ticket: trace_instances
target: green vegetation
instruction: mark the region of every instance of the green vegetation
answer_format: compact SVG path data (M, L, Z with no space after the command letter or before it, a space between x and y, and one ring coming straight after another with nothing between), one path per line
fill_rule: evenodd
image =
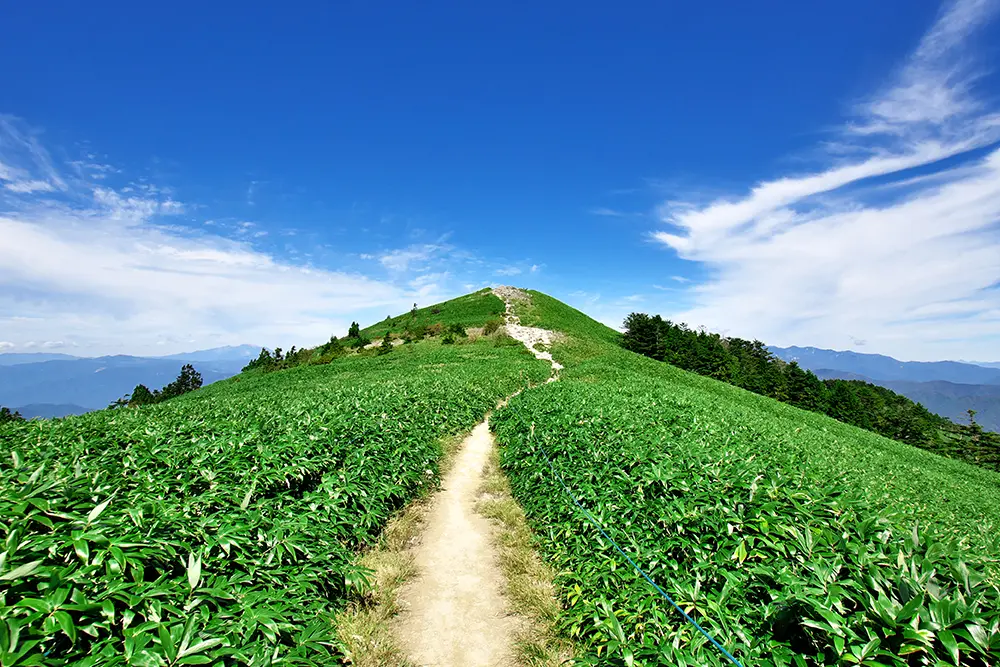
M557 577L563 605L562 628L578 641L578 659L584 664L722 664L721 656L620 559L567 499L545 462L540 445L583 503L640 565L747 665L921 664L991 664L1000 658L1000 593L996 587L1000 546L1000 476L630 353L614 346L572 339L554 347L557 359L578 361L563 371L562 380L518 394L490 420L502 445L502 464Z
M826 414L838 420L901 441L1000 472L1000 435L982 433L970 415L970 426L961 426L930 412L921 405L886 388L857 380L819 380L812 372L800 368L796 362L786 363L771 354L763 342L723 337L715 333L693 330L661 318L633 312L626 319L622 346L629 350L805 409Z
M442 437L468 429L503 397L548 375L548 369L523 350L483 342L444 347L427 340L385 356L351 355L324 365L307 365L271 373L248 373L166 402L137 409L102 411L64 420L9 423L0 427L0 449L10 454L0 464L0 507L6 547L0 557L0 665L334 664L343 653L333 622L350 591L365 591L369 572L355 564L356 553L375 543L386 520L409 500L435 484Z
M549 296L534 290L525 290L531 297L530 303L520 302L515 304L515 311L524 326L540 327L571 335L580 341L617 343L622 336L619 332L595 320L583 313Z
M357 322L352 322L347 337L340 339L333 335L327 343L313 348L291 348L286 355L279 347L272 352L263 347L258 357L247 364L242 371L270 372L306 365L323 365L351 353L363 351L372 341L372 337L381 331L381 341L375 354L382 355L392 352L391 341L400 337L405 344L429 338L441 337L444 344L454 344L456 340L467 336L466 327L485 326L496 320L496 312L503 312L504 304L487 289L423 309L415 308L408 313L395 318L388 318L382 322L362 330ZM486 333L491 334L496 332L499 324Z
M391 353L393 349L390 334L389 332L386 332L382 339L381 343L378 348L378 354L383 355Z
M551 567L542 561L535 547L534 536L528 525L523 509L513 497L508 479L501 469L498 453L494 450L484 471L482 495L475 509L494 523L493 539L498 551L498 562L505 578L505 594L511 606L512 612L523 619L514 642L520 664L535 667L554 667L571 664L568 659L572 654L572 645L559 633L560 606L556 599L553 583L555 575Z
M522 390L492 416L509 485L493 465L481 508L499 523L500 556L514 607L530 618L519 641L523 658L534 664L555 664L570 653L583 665L723 664L721 657L613 551L565 496L541 449L581 501L639 564L746 665L991 665L1000 658L1000 475L828 418L816 409L855 423L867 414L870 428L913 441L911 429L891 426L894 413L913 409L874 389L819 382L797 367L774 365L761 344L686 332L664 345L663 326L630 328L624 345L697 371L701 376L621 348L622 335L540 292L514 307L524 324L558 331L551 352L565 367L558 382L543 384L550 369L500 330L503 302L485 290L429 308L412 311L313 348L265 351L240 376L139 409L110 410L62 420L26 422L0 410L0 496L4 549L0 554L0 665L330 665L365 654L370 665L394 656L378 627L392 614L391 594L409 568L404 552L420 513L398 511L436 485L444 440L473 426L504 397ZM988 455L991 441L970 417L969 426L943 425L939 445L968 453L972 442ZM489 337L466 336L467 328L483 326ZM530 551L533 538L546 563ZM372 580L392 585L373 591Z
M203 383L203 379L200 373L190 364L185 364L176 379L161 389L151 391L144 385L140 384L135 387L131 394L112 403L111 408L130 406L134 407L159 403L199 389Z
M488 321L504 313L505 307L503 301L492 294L491 290L488 288L429 307L412 310L403 315L387 318L360 331L361 336L370 338L375 337L387 330L404 338L408 332L418 332L436 325L445 328L451 325L460 325L464 328L484 326Z
M22 415L16 410L13 411L6 407L0 407L0 424L11 422L25 421Z

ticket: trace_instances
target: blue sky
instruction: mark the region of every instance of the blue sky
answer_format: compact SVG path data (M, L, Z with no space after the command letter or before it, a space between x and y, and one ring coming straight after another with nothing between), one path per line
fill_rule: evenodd
M912 359L1000 359L1000 153L998 3L994 1L886 2L746 3L519 4L500 7L471 3L308 3L254 7L227 3L11 5L0 29L0 81L0 349L156 355L226 344L313 345L357 319L366 322L495 283L542 289L617 327L627 312L640 310L775 344L850 348Z

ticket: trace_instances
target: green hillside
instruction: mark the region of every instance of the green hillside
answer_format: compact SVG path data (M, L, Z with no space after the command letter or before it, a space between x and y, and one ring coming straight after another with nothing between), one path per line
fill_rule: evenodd
M368 326L360 331L365 338L381 338L387 331L393 334L402 334L406 331L438 324L445 327L456 323L465 327L481 327L491 319L501 318L505 310L504 302L490 292L489 288L485 289L444 302L392 317L388 317L381 322Z
M272 656L294 665L334 664L341 653L332 619L351 589L364 585L364 573L351 566L355 553L374 544L385 521L408 500L435 486L440 438L470 429L504 397L547 376L548 368L521 348L486 340L447 347L434 340L416 343L384 356L350 355L328 364L241 375L158 405L98 412L61 420L0 426L0 508L7 548L0 556L0 629L0 664L90 665L99 664L271 664Z
M988 665L1000 662L1000 474L948 459L624 350L618 332L539 292L514 307L523 324L559 331L551 353L565 367L558 381L545 384L551 369L502 333L474 338L413 335L436 325L477 327L501 316L505 304L488 290L395 316L361 330L369 338L409 331L411 343L381 350L310 349L299 365L281 370L256 369L157 405L109 410L61 420L0 424L0 512L6 547L0 554L0 665L341 664L343 653L334 618L349 597L367 589L369 574L355 564L397 509L436 486L441 438L467 431L491 411L504 469L534 531L538 550L555 571L561 631L574 642L577 665L723 664L722 658L609 545L568 497L560 479L616 542L744 665Z
M503 464L539 538L539 545L558 571L565 609L562 627L580 642L580 659L592 664L722 664L721 655L672 612L589 525L554 478L553 467L622 547L746 664L792 664L797 655L808 664L913 664L912 659L950 659L952 649L1000 658L1000 596L995 586L1000 570L1000 475L912 447L620 349L610 330L554 300L534 295L525 312L538 327L560 327L569 337L552 351L567 367L560 380L518 395L491 420L503 446Z

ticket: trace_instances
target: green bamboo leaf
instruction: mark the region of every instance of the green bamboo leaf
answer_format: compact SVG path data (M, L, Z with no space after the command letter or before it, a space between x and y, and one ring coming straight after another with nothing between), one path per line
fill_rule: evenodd
M173 663L176 658L176 647L169 628L164 624L158 624L157 630L161 647L169 663Z
M240 509L245 511L248 507L253 493L252 487L245 495L240 505Z
M70 614L64 611L55 611L53 614L57 621L60 627L73 643L76 643L77 631L74 622Z
M960 665L960 654L957 642L952 632L947 630L943 630L936 635L947 651L954 665Z
M82 539L72 541L76 555L82 560L85 565L89 560L89 545L87 541Z
M192 553L188 555L187 574L187 579L190 587L193 591L197 586L201 577L201 573L202 563L200 553L197 557Z
M214 638L199 642L180 652L178 656L186 656L195 654L209 649L219 645L225 640L222 638Z
M11 581L25 577L31 574L40 566L43 561L38 560L26 564L12 570L3 575L0 575L0 580L5 581Z
M100 515L105 509L111 501L110 497L109 499L98 505L88 514L86 521L88 525L94 522Z

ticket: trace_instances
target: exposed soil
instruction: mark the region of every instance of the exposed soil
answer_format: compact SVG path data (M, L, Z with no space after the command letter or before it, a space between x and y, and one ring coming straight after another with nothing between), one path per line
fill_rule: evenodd
M403 651L416 665L442 667L505 667L515 665L512 642L517 633L519 620L508 614L508 604L501 594L502 576L497 564L497 555L491 543L489 521L475 511L485 464L494 445L487 420L477 426L463 444L453 467L443 481L443 488L434 499L427 517L427 527L415 549L415 561L419 574L404 586L399 595L400 614L396 618L395 633Z
M500 286L493 289L493 293L504 301L506 306L505 328L509 335L522 343L539 359L545 360L551 363L553 371L553 376L550 381L556 378L563 366L553 360L551 353L546 349L539 350L536 346L547 348L554 342L556 334L549 330L533 327L522 326L514 310L514 304L519 301L524 302L530 301L530 295L522 290L507 286Z

